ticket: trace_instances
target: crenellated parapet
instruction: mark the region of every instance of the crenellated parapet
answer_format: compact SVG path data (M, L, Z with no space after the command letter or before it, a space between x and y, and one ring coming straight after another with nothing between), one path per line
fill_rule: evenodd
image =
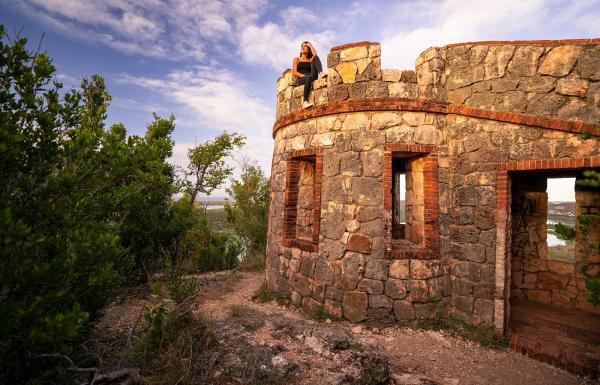
M525 117L551 119L564 122L578 122L589 125L580 131L591 131L600 120L600 76L596 70L600 64L600 43L595 39L578 40L490 42L468 43L429 48L417 58L414 70L381 69L381 48L379 43L363 42L334 47L327 56L328 77L315 81L310 99L316 106L341 101L395 98L432 100L450 105L449 112L469 115L468 109L476 109L490 112L506 112L511 115L510 122L527 122ZM301 110L303 86L295 86L291 71L287 70L277 81L277 98L276 121ZM560 122L554 122L549 128L562 126Z

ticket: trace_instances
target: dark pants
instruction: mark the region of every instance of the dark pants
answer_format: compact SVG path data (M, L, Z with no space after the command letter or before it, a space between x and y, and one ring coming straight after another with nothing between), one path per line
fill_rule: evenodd
M311 73L297 79L296 82L297 85L300 85L304 84L304 101L308 101L313 81L314 82L318 77L318 73L322 72L322 65L320 60L318 56L315 56L311 63Z

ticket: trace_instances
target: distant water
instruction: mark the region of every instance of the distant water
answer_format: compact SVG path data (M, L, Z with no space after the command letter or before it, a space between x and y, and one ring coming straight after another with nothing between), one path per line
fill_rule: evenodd
M550 246L559 246L566 245L566 241L559 239L552 231L551 233L551 229L553 229L553 225L558 223L558 221L553 221L549 220L547 223L548 228L547 237L547 245Z
M207 205L207 210L219 209L223 209L224 207L224 205L209 205L208 207Z

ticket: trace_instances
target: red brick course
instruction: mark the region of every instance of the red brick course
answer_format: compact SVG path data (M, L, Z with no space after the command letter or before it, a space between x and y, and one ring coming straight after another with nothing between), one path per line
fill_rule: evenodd
M336 114L369 111L416 111L447 114L452 114L537 127L580 134L584 133L593 136L600 137L600 132L597 128L597 124L541 117L521 114L458 106L430 99L411 99L390 97L386 98L352 99L326 103L307 109L295 111L277 120L273 128L273 138L278 129L291 124L308 119Z
M361 42L349 43L332 47L329 52L332 52L344 49L373 44L379 44L378 42L360 41Z
M589 44L596 43L600 42L600 38L587 38L585 39L573 39L551 40L524 40L502 41L482 41L470 42L454 43L446 45L445 47L448 48L467 45L502 45L506 44L515 45L547 45L570 44Z
M310 148L288 152L287 157L286 182L286 187L284 195L283 247L293 247L310 252L318 252L318 247L320 224L321 198L322 173L323 165L321 148ZM315 169L313 191L313 199L311 240L298 239L296 236L296 227L298 192L299 164L300 160L311 160L315 162Z

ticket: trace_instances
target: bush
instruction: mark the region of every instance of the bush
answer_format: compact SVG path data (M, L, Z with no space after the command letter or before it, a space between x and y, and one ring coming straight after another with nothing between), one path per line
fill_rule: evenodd
M245 165L239 180L233 180L231 186L227 191L235 201L233 205L225 204L225 211L227 219L232 225L242 244L245 251L245 258L252 258L256 259L257 255L263 256L263 263L258 259L258 265L264 265L264 255L266 246L269 197L270 186L269 181L259 167ZM248 265L257 265L256 261Z
M555 232L558 238L564 240L574 240L576 235L576 231L575 227L564 224L559 222L559 223L553 225L554 229Z
M205 211L201 209L196 211L193 215L193 223L185 235L182 244L182 262L186 264L188 272L197 272L202 273L212 271L216 271L233 269L237 267L239 263L239 256L241 249L239 244L234 236L218 232L212 230L212 225L209 221Z
M111 291L128 277L141 277L159 254L159 249L168 247L175 235L168 223L171 219L170 197L174 190L174 173L166 160L172 153L173 142L170 137L174 128L173 119L155 117L144 136L127 136L124 126L118 123L107 129L104 123L111 98L101 77L96 75L82 81L80 90L71 90L61 95L61 84L52 81L55 69L47 53L34 54L26 50L26 39L10 40L0 26L0 203L0 342L0 383L43 382L43 378L56 376L53 365L40 358L53 354L69 355L88 324L111 299Z

